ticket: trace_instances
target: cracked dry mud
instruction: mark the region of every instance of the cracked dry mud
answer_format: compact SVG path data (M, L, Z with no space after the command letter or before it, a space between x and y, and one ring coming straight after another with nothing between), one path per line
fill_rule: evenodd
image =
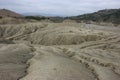
M40 23L31 23L15 25L0 25L0 80L120 80L120 32L119 34L120 28L107 26L100 26L91 24L77 23L46 23L42 22L42 23L38 22Z

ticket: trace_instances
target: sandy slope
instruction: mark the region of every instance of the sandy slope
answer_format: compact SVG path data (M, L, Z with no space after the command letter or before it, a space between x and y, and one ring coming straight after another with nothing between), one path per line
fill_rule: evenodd
M11 41L17 44L21 43L25 44L20 47L25 46L35 51L31 54L35 55L30 59L28 61L29 67L27 70L27 75L20 79L21 80L120 80L120 37L119 33L120 29L115 27L100 26L96 25L80 23L27 23L29 24L13 25L9 26L7 25L1 25L0 27L0 31L1 29L0 35L2 38L1 40ZM26 50L29 51L29 50L23 47L22 53L26 52L27 53ZM12 55L13 52L8 53ZM13 45L9 44L7 45L11 46ZM6 43L4 41L0 41L2 42ZM20 51L17 52L21 52L21 49ZM20 58L23 59L23 57ZM1 46L0 49L2 48Z
M31 49L27 46L23 44L8 44L10 45L6 44L0 44L0 80L15 80L19 79L24 76L26 75L26 69L28 66L26 63L28 59L29 59L33 56L29 53L31 53Z

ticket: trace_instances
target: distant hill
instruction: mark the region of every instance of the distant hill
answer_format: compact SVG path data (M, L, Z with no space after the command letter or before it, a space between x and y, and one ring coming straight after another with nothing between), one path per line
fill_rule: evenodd
M6 9L0 9L0 17L10 17L19 18L24 16L22 15L17 13Z
M56 14L51 14L43 13L39 13L35 12L37 13L33 12L29 12L27 13L23 13L24 16L40 16L53 17L58 15Z
M110 22L116 24L120 24L120 9L103 9L105 10L100 10L100 11L88 14L81 15L72 17L68 17L68 18L78 21L82 21L80 20L84 21L88 21L101 22Z

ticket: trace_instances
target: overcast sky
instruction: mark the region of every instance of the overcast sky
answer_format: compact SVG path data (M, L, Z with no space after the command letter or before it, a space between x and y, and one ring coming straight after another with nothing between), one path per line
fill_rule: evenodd
M0 8L5 8L21 13L26 13L30 12L37 13L55 14L60 15L69 15L67 16L73 15L77 15L86 13L90 13L98 10L105 9L109 9L120 8L120 0L0 0Z

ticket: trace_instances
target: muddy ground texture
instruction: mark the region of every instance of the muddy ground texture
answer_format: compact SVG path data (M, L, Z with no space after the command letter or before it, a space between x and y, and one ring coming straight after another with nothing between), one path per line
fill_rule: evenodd
M36 22L38 23L34 23L14 24L0 25L0 80L120 80L120 28L116 27L104 26L95 25L91 24L79 23L52 23Z

